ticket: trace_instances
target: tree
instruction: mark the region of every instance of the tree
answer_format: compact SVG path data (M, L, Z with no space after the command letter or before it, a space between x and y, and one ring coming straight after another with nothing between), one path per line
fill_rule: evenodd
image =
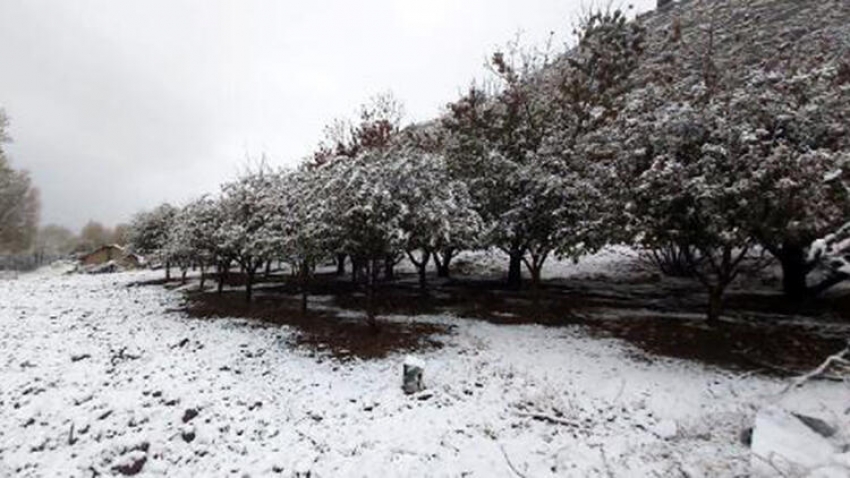
M17 253L27 250L32 244L37 232L40 207L38 190L32 186L31 180L27 172L13 169L6 158L1 144L9 140L7 132L8 120L4 112L0 109L0 252L11 253Z
M310 280L314 269L319 260L329 255L332 250L333 238L329 220L333 220L327 212L329 198L322 197L320 193L322 184L328 179L329 167L314 168L303 167L295 171L281 173L274 183L274 192L266 198L270 221L269 227L273 234L281 239L279 252L293 267L297 274L301 291L301 305L302 313L307 311Z
M322 222L326 224L329 237L334 249L344 252L365 266L369 304L368 309L370 324L377 329L373 306L379 264L404 251L407 235L402 227L405 206L394 192L398 190L392 182L398 180L397 175L387 174L386 167L390 152L378 150L367 150L353 159L333 162L321 167L320 173L326 177L317 187L317 203L313 205L323 214Z
M89 220L83 227L80 232L80 246L85 248L86 251L90 251L97 248L108 244L111 242L112 234L107 228L97 221Z
M172 228L173 220L177 210L169 204L164 203L151 211L139 213L132 220L128 237L128 243L131 250L136 253L162 262L165 268L166 280L170 280L170 263L166 254L166 248L169 232Z
M730 103L717 97L704 105L687 103L670 105L663 110L655 122L645 126L653 131L650 137L652 156L650 166L635 179L632 200L628 205L629 228L639 245L651 247L672 242L689 244L686 260L693 274L707 289L709 296L707 315L709 324L716 325L722 312L724 291L747 265L746 261L756 242L748 226L749 206L746 200L746 184L741 181L749 166L749 146L728 122Z
M479 246L483 227L465 182L453 176L446 159L446 131L438 120L424 123L411 125L402 130L393 141L394 155L397 160L410 162L402 168L408 168L412 171L405 174L405 181L414 183L401 189L401 193L410 210L420 215L412 216L407 227L411 228L411 244L407 249L407 256L419 271L423 287L428 263L433 259L439 277L449 278L451 260L462 250ZM413 255L416 250L420 252L419 258Z
M273 223L274 209L269 206L274 203L268 199L274 193L274 186L277 176L261 166L258 171L245 173L236 180L223 185L219 205L222 216L216 235L216 241L224 257L234 260L244 269L246 286L246 301L250 303L257 269L281 250L283 238L274 232Z
M110 239L110 243L121 245L126 245L128 241L130 226L129 224L121 223L115 226L112 231Z
M53 224L49 224L40 228L36 238L36 247L37 253L49 258L53 258L68 255L76 248L78 239L71 230L65 227Z
M845 165L846 152L850 147L850 75L841 76L842 67L850 70L850 63L836 65L831 63L813 71L797 72L784 69L770 72L756 71L734 94L732 117L741 134L750 140L752 146L747 156L750 167L743 178L752 190L749 199L751 228L760 245L778 260L782 268L783 290L788 297L799 299L823 290L836 282L832 276L825 282L808 287L807 277L819 264L809 252L814 241L839 228L850 214L850 197L838 178Z
M599 205L603 199L593 181L596 177L592 144L587 137L614 119L621 105L618 101L642 51L643 30L637 24L628 22L619 10L591 14L581 25L576 49L566 53L555 63L546 52L523 51L514 43L507 52L494 53L491 63L496 81L495 92L474 87L457 102L451 105L443 123L449 134L447 149L453 173L466 181L487 227L487 243L503 250L510 258L507 284L516 288L520 285L522 263L528 267L535 287L539 282L542 265L553 252L574 257L597 245Z
M674 105L686 104L696 108L715 108L722 103L726 134L738 143L741 159L736 175L739 199L748 205L746 224L742 224L755 239L759 247L769 252L782 265L784 293L793 298L806 297L836 282L837 276L828 277L826 281L810 286L806 278L819 264L816 254L810 254L812 242L842 225L848 213L846 193L823 178L840 169L840 157L850 146L847 124L850 119L850 66L838 51L818 51L818 56L799 53L814 46L801 44L780 61L763 62L764 55L739 60L726 44L715 43L715 24L684 31L681 22L674 21L668 36L660 35L650 58L638 65L636 88L624 95L626 108L621 110L616 129L603 138L609 146L621 144L629 159L618 166L621 181L609 190L631 192L633 179L646 170L657 156L654 125ZM652 245L677 254L699 255L690 243L669 243ZM614 204L628 202L628 197L618 197Z
M327 163L352 159L370 151L384 151L391 146L400 130L404 112L403 104L390 91L371 97L368 102L361 105L357 122L353 122L346 119L337 119L324 128L325 137L314 154L309 165L313 167ZM338 275L343 275L346 253L337 253ZM396 262L396 258L386 258L385 269L388 276L392 276L392 268ZM357 258L352 257L352 278L356 280L358 267Z
M169 231L165 249L165 254L170 262L178 265L181 270L183 283L189 267L196 265L200 267L201 275L200 287L203 291L206 278L206 270L209 265L215 263L220 255L220 251L216 241L216 236L221 220L221 215L218 210L218 204L206 196L190 202L176 213Z
M534 54L523 56L518 67L501 52L494 54L491 63L504 91L489 93L474 85L465 96L450 106L443 123L449 135L447 142L447 154L453 174L466 182L485 225L485 243L503 250L509 257L508 286L520 287L522 259L527 250L527 233L511 220L517 217L515 210L522 200L524 192L517 180L519 170L540 159L540 153L554 117L552 104L540 88L540 70L549 62L546 57Z
M461 181L451 179L443 156L423 152L408 147L395 150L384 159L383 172L391 190L391 194L400 201L403 207L400 225L406 237L403 247L407 255L418 271L421 289L425 290L427 267L432 257L442 252L446 267L453 251L471 247L476 243L482 227L480 218L474 208L465 184Z

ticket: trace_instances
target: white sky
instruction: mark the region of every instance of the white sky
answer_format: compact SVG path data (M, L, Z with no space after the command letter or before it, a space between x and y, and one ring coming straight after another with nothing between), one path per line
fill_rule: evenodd
M408 121L432 118L474 78L482 77L485 57L522 31L524 42L541 43L553 30L560 41L566 41L576 18L591 2L563 0L376 0L338 1L188 0L132 1L115 0L0 0L0 105L10 117L13 143L5 146L14 166L29 169L42 193L42 223L59 223L77 229L92 218L110 225L127 220L135 212L167 200L177 205L199 194L216 191L220 183L233 177L249 156L268 155L271 165L292 165L311 152L321 138L323 126L335 117L352 116L359 105L375 94L391 89L405 104ZM655 0L632 1L639 12L655 5Z

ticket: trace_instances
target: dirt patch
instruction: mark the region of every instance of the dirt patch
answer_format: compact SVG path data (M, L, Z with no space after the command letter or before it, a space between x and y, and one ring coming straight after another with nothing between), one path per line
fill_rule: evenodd
M652 355L688 359L737 371L750 371L782 377L801 374L815 368L828 356L846 347L846 338L818 333L810 328L796 325L764 324L741 322L727 323L714 327L709 327L701 320L691 320L680 318L646 317L626 317L615 320L598 321L594 332L628 341L650 355L642 358L650 360Z
M241 292L227 292L221 295L210 293L193 293L188 295L185 310L191 317L203 319L231 317L250 318L277 325L290 326L296 329L293 345L317 352L326 353L338 360L383 358L391 354L438 348L442 346L439 336L450 332L448 327L432 324L379 321L377 331L362 319L340 317L331 311L308 310L305 314L301 312L298 298L277 295L257 297L251 304L247 304Z
M373 306L377 314L409 316L446 314L504 324L538 324L554 327L580 324L592 334L626 340L647 353L641 358L651 360L653 355L687 359L735 370L784 375L798 374L816 366L827 356L843 348L850 331L850 297L842 296L799 303L788 302L779 294L733 291L727 298L726 321L722 327L711 328L701 319L707 301L702 288L691 281L671 280L618 281L603 278L550 281L537 290L514 290L505 288L501 281L469 279L433 280L426 291L419 289L415 276L401 274L398 280L382 284L375 296ZM295 345L329 353L338 358L377 358L392 353L440 346L438 335L448 332L444 326L385 322L377 335L364 320L337 317L336 310L364 312L368 302L360 286L331 274L317 276L310 287L313 294L329 297L330 310L301 313L297 296L299 285L286 277L271 278L275 285L264 287L250 306L245 304L242 292L234 291L221 295L190 293L187 311L192 317L249 317L275 324L293 326L298 330Z

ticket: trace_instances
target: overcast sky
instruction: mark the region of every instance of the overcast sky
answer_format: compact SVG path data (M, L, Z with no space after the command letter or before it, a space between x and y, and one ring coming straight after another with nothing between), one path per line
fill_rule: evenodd
M13 143L5 146L14 166L29 169L43 196L42 223L58 223L77 229L91 218L110 225L128 220L134 212L167 201L179 204L199 194L217 191L219 183L235 176L248 156L268 155L271 165L292 165L311 152L321 137L323 126L335 117L352 116L359 105L375 94L391 89L405 104L408 122L433 117L473 79L482 77L486 55L521 32L525 42L541 43L553 30L563 42L588 0L396 0L230 1L0 0L0 105L10 117ZM656 0L637 0L636 10L644 10Z

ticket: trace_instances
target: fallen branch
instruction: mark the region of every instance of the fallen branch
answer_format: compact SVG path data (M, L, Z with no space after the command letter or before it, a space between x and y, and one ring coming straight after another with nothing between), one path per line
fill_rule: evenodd
M848 346L841 351L828 357L823 363L813 370L794 379L786 388L782 390L781 394L787 393L790 390L802 386L805 382L821 375L832 365L836 363L850 366L850 361L847 357L850 353L850 342L848 342Z
M521 478L528 478L516 468L511 461L503 445L499 444L500 449L509 467L515 474Z

